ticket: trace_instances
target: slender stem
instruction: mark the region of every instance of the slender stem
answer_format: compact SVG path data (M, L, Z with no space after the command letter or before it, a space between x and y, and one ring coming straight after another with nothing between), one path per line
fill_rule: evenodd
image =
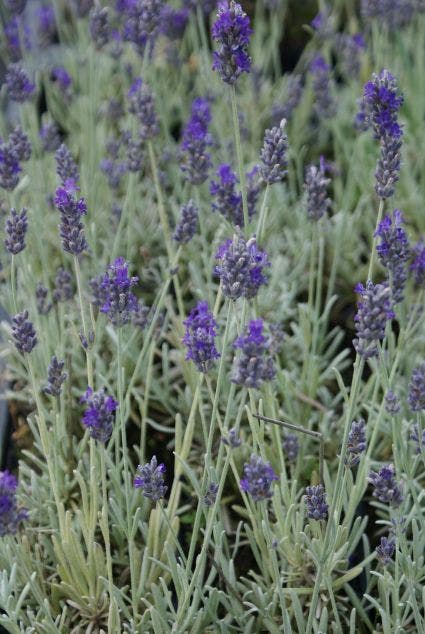
M368 272L367 280L372 280L373 274L376 246L378 236L375 235L379 225L382 219L384 208L384 199L380 199L377 220L373 239L371 255Z
M167 512L161 501L158 501L158 505L167 525L171 535L179 553L183 563L186 564L186 557L184 553L180 543L172 525L170 519L167 514Z
M11 282L12 303L14 314L17 314L18 310L17 308L16 291L16 269L15 256L13 253L11 256L11 270L10 268Z
M240 129L236 98L236 91L235 86L231 86L231 93L232 113L234 129L236 149L238 164L239 177L242 195L243 214L245 230L247 230L249 222L247 195L245 173L244 168L240 133Z
M131 584L133 617L136 622L138 612L136 598L136 590L137 590L134 559L131 514L131 504L130 500L131 492L129 486L129 481L130 477L128 461L129 457L127 444L126 427L126 422L124 414L124 396L123 377L122 354L122 329L118 328L118 335L117 347L118 383L119 419L121 433L122 455L124 471L124 483L126 503L127 527L127 533L129 556Z
M85 348L87 371L88 386L92 388L94 387L93 378L93 369L92 358L90 348L90 345L88 341L88 332L83 301L83 297L81 279L81 273L78 259L76 255L74 255L74 263L75 273L77 284L78 293L81 316L82 321L83 333L84 337L87 342L89 346L88 348Z
M264 193L261 207L258 220L257 227L257 243L261 243L263 236L267 211L267 202L270 189L269 183L267 183Z
M105 543L106 556L110 601L112 601L113 597L113 576L109 525L109 509L107 487L105 456L106 448L101 445L100 450L101 476L102 484L102 502L103 506L102 511L102 515L103 535Z

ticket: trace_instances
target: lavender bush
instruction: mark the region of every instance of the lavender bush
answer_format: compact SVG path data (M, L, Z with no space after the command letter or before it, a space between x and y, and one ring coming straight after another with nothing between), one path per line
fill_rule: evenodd
M236 1L80 0L6 1L2 7L2 58L7 68L1 90L0 161L0 207L3 231L0 302L11 319L2 321L3 388L10 409L13 446L0 470L0 626L10 633L29 632L278 633L288 634L425 632L424 580L425 576L425 342L424 315L425 245L423 156L425 104L421 93L425 20L423 2L362 2L356 14L351 0L315 5L278 0ZM294 29L303 45L291 73L287 38Z

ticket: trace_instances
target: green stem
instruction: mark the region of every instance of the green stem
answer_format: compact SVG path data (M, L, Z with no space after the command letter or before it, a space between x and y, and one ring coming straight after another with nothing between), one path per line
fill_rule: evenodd
M93 378L93 366L91 352L90 347L90 343L88 340L88 332L83 301L83 297L81 279L81 273L78 259L76 255L74 255L74 263L75 273L77 284L78 293L81 316L82 321L83 333L85 339L89 347L85 348L87 372L87 376L88 386L92 388L94 387Z
M235 86L231 86L231 95L232 113L234 129L236 149L238 165L239 177L242 195L244 227L247 230L249 222L247 195L245 173L244 168L240 133L240 129L237 106Z
M373 239L371 255L369 267L368 271L367 280L372 280L373 274L376 247L378 236L375 235L379 225L382 219L384 208L384 199L380 199L377 220Z

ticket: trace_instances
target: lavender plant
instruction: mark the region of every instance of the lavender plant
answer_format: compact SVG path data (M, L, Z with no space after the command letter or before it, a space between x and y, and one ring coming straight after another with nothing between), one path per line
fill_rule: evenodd
M423 307L425 271L422 148L425 144L422 86L424 15L422 2L363 2L357 14L349 0L322 4L315 19L301 3L185 0L181 4L147 0L26 2L7 0L2 7L1 51L6 73L0 92L0 213L3 218L0 301L6 315L2 324L3 397L10 409L9 434L0 436L0 626L11 632L281 632L285 634L425 632L423 596L425 534L424 505L425 388Z

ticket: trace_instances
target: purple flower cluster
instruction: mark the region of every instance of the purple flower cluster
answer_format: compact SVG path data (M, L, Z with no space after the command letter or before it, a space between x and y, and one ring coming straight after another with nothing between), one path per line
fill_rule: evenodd
M361 295L362 301L358 302L358 311L354 319L357 336L353 343L357 353L366 359L377 355L378 351L377 344L385 338L385 330L387 322L394 317L393 306L393 302L390 288L385 284L374 284L369 280L365 286L358 284L354 290Z
M414 412L425 411L425 362L424 362L414 368L409 386L408 399L409 408Z
M402 128L398 121L398 113L403 103L403 96L399 93L397 81L389 71L384 69L379 75L373 74L372 80L366 83L359 113L357 117L357 125L363 129L372 128L374 137L380 141L380 156L375 173L376 181L375 189L379 197L383 199L391 197L394 192L394 184L398 181L399 175L401 158L400 153L401 146Z
M109 266L107 272L100 279L99 289L101 296L101 312L105 313L114 326L120 327L129 323L133 314L137 312L138 306L137 299L131 289L138 283L138 277L128 275L128 264L123 257L119 257Z
M79 170L69 150L65 144L61 144L55 153L56 169L57 174L59 177L62 184L72 181L77 184L79 180Z
M211 166L211 159L210 155L207 151L208 146L212 143L208 128L211 118L209 103L207 99L199 97L192 102L191 116L183 132L180 156L180 167L187 181L194 185L202 184L208 177L208 173Z
M377 246L378 257L387 270L389 277L389 284L391 288L394 302L397 303L403 300L403 293L407 278L407 265L410 255L409 243L406 232L403 227L404 220L401 210L395 209L392 217L387 215L380 223L374 235L378 237L382 240Z
M18 103L23 103L32 98L35 90L35 84L29 79L28 75L21 65L17 63L8 65L5 80L7 90L7 93L10 99Z
M82 422L89 432L91 438L105 444L109 439L112 433L113 425L115 421L115 414L119 403L111 396L107 395L105 389L95 392L89 387L86 391L85 395L80 398L81 402L86 403L87 407L83 415Z
M42 282L38 282L36 286L35 297L36 301L37 311L40 315L47 315L50 311L52 307L52 303L48 301L48 289L44 286Z
M141 78L137 78L132 84L127 94L128 102L128 110L137 118L139 125L138 131L140 138L145 141L151 139L159 133L159 125L155 107L154 97L150 89Z
M103 48L109 41L111 36L111 27L108 7L94 6L90 12L89 21L89 25L90 35L96 49L99 50Z
M176 9L167 4L162 8L161 19L161 33L171 40L178 40L182 38L189 20L190 11L188 7L184 7Z
M62 267L59 267L56 273L55 280L55 286L53 296L54 301L58 303L67 301L73 298L74 292L72 281L73 279L71 274L66 270Z
M321 119L327 119L332 117L335 115L336 109L335 101L332 93L333 89L333 84L330 72L330 67L321 55L315 57L311 63L310 68L313 78L314 105L314 109L318 118Z
M422 288L425 288L425 244L423 241L419 241L413 248L413 253L414 255L413 260L410 266L410 270L413 274L415 285Z
M414 424L411 429L410 438L416 445L415 452L417 454L421 453L425 448L425 429L421 429L418 424Z
M214 271L216 275L220 278L223 292L226 297L233 300L243 297L250 299L256 296L260 287L268 282L265 269L271 265L266 252L259 249L256 243L255 236L246 241L240 233L236 233L232 240L228 240L219 247L215 257L218 262Z
M387 392L385 396L385 408L386 412L392 416L397 415L400 411L400 402L396 394L390 389Z
M377 472L369 472L368 481L374 487L373 496L383 503L387 503L394 507L399 507L403 500L403 494L401 485L395 480L395 472L394 465L390 464L389 466L384 466Z
M359 75L361 67L361 56L365 49L366 48L365 41L361 32L353 35L345 34L341 34L337 40L337 50L340 56L340 63L344 73L349 78L357 78Z
M260 169L263 180L268 184L272 184L283 180L287 172L287 148L288 150L287 136L285 132L285 127L286 121L282 120L279 126L265 131L263 147L260 156L262 164Z
M326 494L323 484L318 484L320 485L306 487L306 493L304 498L308 517L317 521L326 519L328 514L328 507Z
M24 162L29 160L31 156L32 148L31 144L28 137L21 128L20 126L16 126L9 136L9 144L15 153L17 157L18 161Z
M198 218L199 210L193 200L190 200L181 207L181 215L179 223L177 224L173 235L173 239L180 244L184 244L188 242L192 239L196 232L198 224Z
M80 254L88 248L84 233L84 226L80 218L87 213L87 209L86 204L83 198L76 199L75 194L79 189L75 184L74 179L68 179L62 186L57 188L55 198L55 204L60 213L61 220L60 227L60 234L63 250L76 256Z
M344 460L347 467L351 468L359 463L361 455L366 449L367 444L366 441L366 427L365 422L362 418L357 421L353 421L349 432L346 453Z
M27 310L25 310L17 314L12 318L12 327L11 331L15 346L20 353L31 353L38 341L34 327L28 318L29 315Z
M219 486L216 482L211 482L208 487L207 491L203 499L203 502L205 506L210 507L214 505L216 500L218 491L219 490Z
M274 362L270 354L270 338L263 336L263 321L260 319L250 321L243 336L238 337L232 346L241 352L235 357L232 370L231 381L235 384L249 388L259 388L263 381L269 381L273 379L276 373Z
M238 180L230 165L226 164L221 164L217 170L217 174L219 181L211 180L210 192L214 199L212 206L213 211L219 212L235 226L243 226L243 214L242 197L241 193L236 191L235 186Z
M391 31L395 31L408 25L412 19L418 4L415 0L361 0L361 14L367 25L372 20L376 20L379 24L380 28L384 27Z
M21 171L21 167L19 161L18 156L13 146L10 142L0 142L0 186L8 191L14 190L19 181L19 175Z
M215 346L216 329L217 325L213 315L209 310L207 302L200 301L197 305L189 314L188 318L183 322L186 329L182 341L187 348L186 360L192 360L195 364L200 372L207 373L215 360L220 356Z
M55 84L66 101L70 100L72 96L72 78L68 72L64 67L60 66L52 69L50 77Z
M300 446L298 436L295 434L289 433L284 436L282 443L282 447L286 457L289 462L294 462L297 458Z
M249 494L255 502L263 501L271 498L273 494L272 488L273 482L279 479L270 464L266 462L258 455L252 454L249 462L244 464L243 472L244 476L240 481L240 487L242 491Z
M385 566L389 564L392 560L395 551L396 541L393 536L388 537L382 536L379 544L376 549L376 555L381 564Z
M64 370L65 360L58 360L56 356L53 356L48 367L48 380L47 384L43 390L45 393L50 395L54 397L59 397L61 393L63 383L64 383L67 378L68 374Z
M249 38L252 32L249 18L244 12L240 4L233 0L227 1L220 2L218 8L217 19L213 25L211 32L213 40L219 43L219 49L213 53L213 70L217 71L223 81L231 85L235 84L239 76L244 72L250 72L251 59L248 53Z
M125 40L133 43L138 53L143 56L147 44L152 51L156 39L160 31L161 25L163 4L162 0L127 0L121 4L125 20L123 36Z
M25 239L28 227L27 212L24 207L20 212L13 208L12 208L9 216L6 221L6 229L5 227L6 237L5 242L6 250L11 254L15 255L25 249Z
M229 431L227 436L222 436L222 442L227 446L234 449L239 447L240 445L241 447L242 442L236 429L237 428L231 428Z
M16 492L18 485L17 479L8 470L0 472L0 537L11 534L16 534L20 523L24 520L28 518L28 513L26 509L20 508L17 505Z
M304 186L306 197L306 203L308 218L315 222L321 219L328 211L331 201L327 194L327 187L331 181L326 176L326 161L321 156L319 167L312 165L307 167Z
M166 468L164 464L158 464L156 456L153 456L150 462L142 466L138 466L136 475L134 479L134 488L141 488L143 494L146 498L150 499L155 503L164 497L168 488L164 483Z

